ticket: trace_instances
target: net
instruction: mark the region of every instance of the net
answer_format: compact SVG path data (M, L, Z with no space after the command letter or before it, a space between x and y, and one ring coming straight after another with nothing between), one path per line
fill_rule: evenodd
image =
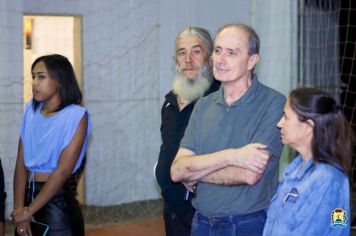
M352 0L301 0L299 3L299 42L298 46L299 56L299 86L311 86L320 88L326 90L336 98L340 103L342 110L349 121L354 133L356 133L356 116L355 112L356 104L356 87L355 83L356 67L356 62L355 58L356 50L355 46L356 38L356 21L354 16L356 13L356 1ZM353 161L350 178L353 188L353 192L356 192L356 156L354 151L352 155ZM354 212L356 212L356 199L352 199Z
M306 0L299 2L299 42L298 46L299 50L299 86L311 86L320 88L327 91L340 101L341 107L350 122L351 127L356 131L355 114L356 89L355 82L355 73L356 67L355 60L356 24L355 19L350 17L356 13L356 2L351 0L338 1L332 0L321 1L319 0Z

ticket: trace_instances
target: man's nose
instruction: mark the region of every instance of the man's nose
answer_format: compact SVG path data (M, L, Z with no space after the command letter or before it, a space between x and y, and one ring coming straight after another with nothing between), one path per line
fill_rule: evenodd
M222 54L216 55L216 62L220 64L224 64L226 61L226 56L224 52L220 53Z
M186 55L185 60L188 64L189 63L193 62L192 55L192 54L189 50Z

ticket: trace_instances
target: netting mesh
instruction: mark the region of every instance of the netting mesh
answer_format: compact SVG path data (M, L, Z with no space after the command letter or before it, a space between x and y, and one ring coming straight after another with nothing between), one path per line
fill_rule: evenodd
M355 112L356 104L356 88L355 84L356 66L356 62L355 58L356 52L356 21L354 16L356 15L356 1L352 0L299 0L299 42L298 46L299 56L299 86L314 86L325 90L332 94L339 102L344 113L349 121L354 133L356 133L356 116ZM352 155L353 161L351 174L350 172L352 186L356 185L356 149ZM355 209L356 202L353 198L353 209ZM355 192L356 188L354 187L352 192Z
M299 51L299 86L316 87L327 91L335 97L339 102L340 86L339 76L340 72L339 59L339 39L338 34L339 24L338 20L340 15L340 1L336 0L319 1L317 0L307 0L303 1L300 1L299 30Z
M353 130L356 136L356 116L355 112L356 106L356 84L355 80L356 72L356 64L355 59L356 53L356 49L355 45L356 41L356 22L355 18L356 10L356 2L351 0L346 1L342 1L340 11L340 20L339 18L340 27L340 79L342 83L341 90L341 102L342 108L345 114L348 119ZM353 160L352 171L351 175L352 185L355 186L356 182L356 146L353 153ZM355 206L356 204L352 204Z
M356 41L356 21L355 17L356 11L356 2L351 0L342 1L340 12L339 26L340 28L339 32L340 38L339 42L340 52L340 76L341 84L341 102L342 108L346 116L347 116L354 131L356 134L356 116L355 112L356 106L356 83L355 79L356 73L356 49L355 45Z

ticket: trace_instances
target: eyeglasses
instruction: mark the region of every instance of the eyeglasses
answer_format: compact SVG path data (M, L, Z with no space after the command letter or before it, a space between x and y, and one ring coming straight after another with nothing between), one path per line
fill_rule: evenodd
M290 202L295 203L298 197L298 192L296 188L292 188L290 192L286 194L286 196L284 198L284 202L288 202L286 201Z

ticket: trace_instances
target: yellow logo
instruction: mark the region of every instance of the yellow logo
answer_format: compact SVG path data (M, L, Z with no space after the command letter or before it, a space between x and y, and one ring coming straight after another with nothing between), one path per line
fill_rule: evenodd
M343 228L347 226L347 212L341 208L337 208L333 210L331 214L331 227L335 227L333 228L339 227Z

